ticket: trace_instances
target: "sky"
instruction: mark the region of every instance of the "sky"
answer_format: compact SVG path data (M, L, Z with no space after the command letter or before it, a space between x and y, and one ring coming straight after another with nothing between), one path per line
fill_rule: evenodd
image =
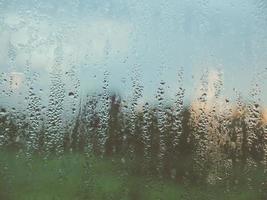
M1 75L0 86L5 89L4 76L12 77L11 90L19 93L26 84L30 82L43 92L49 89L51 73L58 70L65 79L68 88L72 87L75 81L79 81L81 93L85 94L89 91L100 90L103 84L104 72L107 71L111 89L131 98L131 77L136 77L144 88L144 100L153 99L162 79L166 81L165 88L167 98L172 98L182 84L186 91L186 97L189 101L198 95L202 76L207 72L207 79L212 86L218 79L219 73L222 80L222 97L235 99L236 93L241 93L245 99L250 98L253 91L259 90L257 98L267 106L267 2L263 0L201 0L197 1L187 0L155 0L151 1L139 0L75 0L71 1L63 0L53 1L27 0L23 1L13 0L0 0L0 71ZM181 70L183 71L183 81L179 84L178 75ZM35 82L30 80L34 73L38 75ZM71 70L76 75L71 78L67 76ZM210 88L210 95L214 95L214 89Z

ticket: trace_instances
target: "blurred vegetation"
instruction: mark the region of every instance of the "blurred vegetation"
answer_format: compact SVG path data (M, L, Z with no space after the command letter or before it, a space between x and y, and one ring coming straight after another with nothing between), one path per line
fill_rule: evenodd
M1 148L0 199L52 199L87 199L265 199L267 190L266 185L266 165L267 145L266 134L267 126L263 120L259 105L251 104L238 104L222 114L215 109L210 109L205 102L200 101L197 108L194 104L187 106L183 105L182 98L177 100L182 104L179 108L167 105L153 106L146 103L138 110L136 102L124 102L119 95L112 94L105 97L103 102L103 95L88 96L80 105L76 116L58 124L59 116L47 115L47 118L41 118L38 110L29 116L22 113L13 113L3 108L0 116Z
M105 199L125 199L134 200L145 199L150 200L159 199L178 200L176 199L187 200L208 200L217 199L242 200L261 199L260 193L255 189L249 189L245 186L239 186L228 191L219 185L206 186L182 184L178 184L170 180L162 180L158 178L149 176L136 176L134 172L134 165L124 163L118 158L108 158L102 159L91 155L89 160L80 154L66 154L60 159L51 157L49 160L44 160L37 156L33 157L30 165L24 155L2 152L0 158L0 162L5 164L1 166L1 172L5 171L5 175L1 174L0 181L0 199L7 200L47 200L56 199L72 200Z

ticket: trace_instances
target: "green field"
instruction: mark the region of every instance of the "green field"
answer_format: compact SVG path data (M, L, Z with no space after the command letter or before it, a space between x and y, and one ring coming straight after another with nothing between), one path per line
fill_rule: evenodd
M91 157L86 159L83 155L73 154L66 155L60 159L56 158L51 158L46 160L36 157L29 161L22 155L15 155L11 153L1 153L0 160L0 200L57 200L104 199L112 199L116 200L120 199L127 200L141 199L150 200L160 199L167 200L203 200L221 200L254 200L261 199L260 192L240 186L235 188L231 188L228 192L225 187L215 186L195 186L187 184L179 185L173 182L156 179L149 177L137 176L132 174L130 168L134 166L127 166L118 159L102 158Z

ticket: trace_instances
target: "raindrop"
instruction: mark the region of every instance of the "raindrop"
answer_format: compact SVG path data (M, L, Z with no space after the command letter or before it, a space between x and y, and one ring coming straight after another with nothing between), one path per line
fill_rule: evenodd
M73 97L74 97L74 93L73 92L69 92L68 95L68 96Z

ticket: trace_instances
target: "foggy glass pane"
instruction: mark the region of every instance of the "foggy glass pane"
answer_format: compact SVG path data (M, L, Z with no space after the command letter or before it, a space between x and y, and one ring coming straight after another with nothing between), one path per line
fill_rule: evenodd
M0 0L0 200L103 199L234 199L267 199L267 15L267 1L263 0L200 0L196 1L182 0L147 1L143 0L45 0Z

